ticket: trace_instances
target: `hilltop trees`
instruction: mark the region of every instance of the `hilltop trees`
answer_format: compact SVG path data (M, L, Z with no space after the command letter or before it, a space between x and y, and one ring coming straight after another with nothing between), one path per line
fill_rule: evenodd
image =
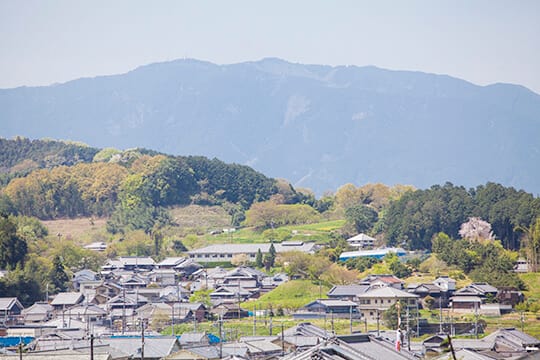
M490 223L494 234L502 243L506 249L519 249L519 234L514 230L517 225L528 227L536 217L540 215L540 200L525 192L491 183L467 191L463 188L448 183L443 186L436 185L426 190L420 190L405 193L400 199L391 203L385 214L384 227L388 243L392 245L403 243L412 249L431 249L431 238L439 232L443 232L454 238L458 238L461 225L471 217L478 217Z
M0 165L7 167L11 172L0 179L0 186L4 185L0 200L0 211L47 219L84 216L109 216L116 213L113 227L121 227L142 222L134 220L143 214L160 213L159 208L194 203L226 205L234 217L235 225L243 220L243 211L257 201L267 200L278 191L275 180L267 177L246 166L227 164L216 159L211 160L203 157L176 157L163 155L144 149L129 150L122 152L112 149L99 150L83 146L58 142L34 142L21 138L14 141L1 139L0 147L5 150L0 157ZM296 199L295 191L291 186L290 190Z

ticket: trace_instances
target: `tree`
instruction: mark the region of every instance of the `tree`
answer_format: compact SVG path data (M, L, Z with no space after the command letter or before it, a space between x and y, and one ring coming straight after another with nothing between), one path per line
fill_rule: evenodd
M27 307L42 299L43 299L39 283L33 278L29 276L18 266L13 270L8 272L8 273L5 277L0 279L0 293L4 297L17 297L21 302L23 306Z
M53 259L53 267L49 276L51 283L54 287L57 292L62 292L66 290L69 279L60 256L56 255Z
M348 222L352 224L358 233L366 232L370 230L378 219L378 214L374 209L369 206L365 205L355 205L345 210L345 216Z
M212 289L203 289L195 291L190 297L189 300L191 302L199 302L204 304L205 306L210 307L212 306L210 295L214 290Z
M395 303L387 310L383 314L383 321L386 326L391 329L398 329L398 305L399 307L400 321L402 330L406 325L409 320L409 328L415 328L418 315L416 307L409 307L409 319L407 319L407 306L406 302L400 300Z
M0 268L4 268L9 267L14 268L18 263L23 264L27 251L27 244L24 239L17 235L17 229L15 221L11 218L6 216L0 216Z
M359 274L357 270L349 270L342 266L335 263L332 263L324 273L320 276L321 280L334 285L346 285L355 283L359 279Z
M527 260L528 266L528 271L533 272L537 272L539 268L540 258L540 216L535 221L530 227L526 227L520 226L515 229L523 232L523 236L522 247L524 248Z
M471 217L468 221L462 224L459 231L459 235L464 239L467 239L471 241L490 240L494 240L494 235L491 229L491 224L477 217Z
M412 272L410 268L406 265L401 262L398 256L394 253L388 253L384 258L384 260L392 273L394 275L400 278L404 278L409 276Z
M276 258L276 251L274 246L273 243L270 246L268 254L267 253L264 257L264 264L267 271L268 271L274 266Z
M276 204L270 201L254 203L246 213L245 225L255 227L258 231L286 225L292 225L312 223L318 221L320 218L320 214L314 209L308 205L300 204L289 205L281 204Z
M260 268L262 268L264 264L263 263L263 256L261 251L260 248L259 248L257 252L256 259L256 266Z

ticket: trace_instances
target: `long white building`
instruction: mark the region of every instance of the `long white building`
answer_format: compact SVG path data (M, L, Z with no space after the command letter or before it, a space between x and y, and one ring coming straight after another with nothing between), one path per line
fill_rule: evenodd
M263 255L269 252L271 244L267 243L262 243L258 244L217 244L194 250L188 252L189 257L200 264L211 262L224 262L231 261L234 255L246 254L251 261L255 261L258 250L260 249ZM289 242L274 243L276 253L280 253L290 251L299 251L307 253L314 253L319 247L313 242L288 241Z

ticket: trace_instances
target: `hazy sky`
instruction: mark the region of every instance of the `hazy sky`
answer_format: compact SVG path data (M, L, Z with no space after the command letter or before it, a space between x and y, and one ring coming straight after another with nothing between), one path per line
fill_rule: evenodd
M521 84L540 94L540 1L533 0L483 1L466 0L434 1L287 0L147 1L126 0L122 1L42 1L0 0L0 88L28 85L44 85L83 77L126 72L140 65L186 57L210 61L219 64L240 62L268 57L278 57L293 62L338 65L373 65L384 68L449 74L481 85L500 82Z

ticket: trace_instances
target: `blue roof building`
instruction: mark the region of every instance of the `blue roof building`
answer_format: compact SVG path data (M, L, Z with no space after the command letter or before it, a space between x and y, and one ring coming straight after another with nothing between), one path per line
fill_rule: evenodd
M401 248L397 248L391 247L393 248L384 248L369 250L352 251L348 252L344 252L340 255L339 260L344 261L354 258L361 257L369 257L377 259L381 259L385 257L389 253L394 253L398 256L402 256L406 255L406 251Z

